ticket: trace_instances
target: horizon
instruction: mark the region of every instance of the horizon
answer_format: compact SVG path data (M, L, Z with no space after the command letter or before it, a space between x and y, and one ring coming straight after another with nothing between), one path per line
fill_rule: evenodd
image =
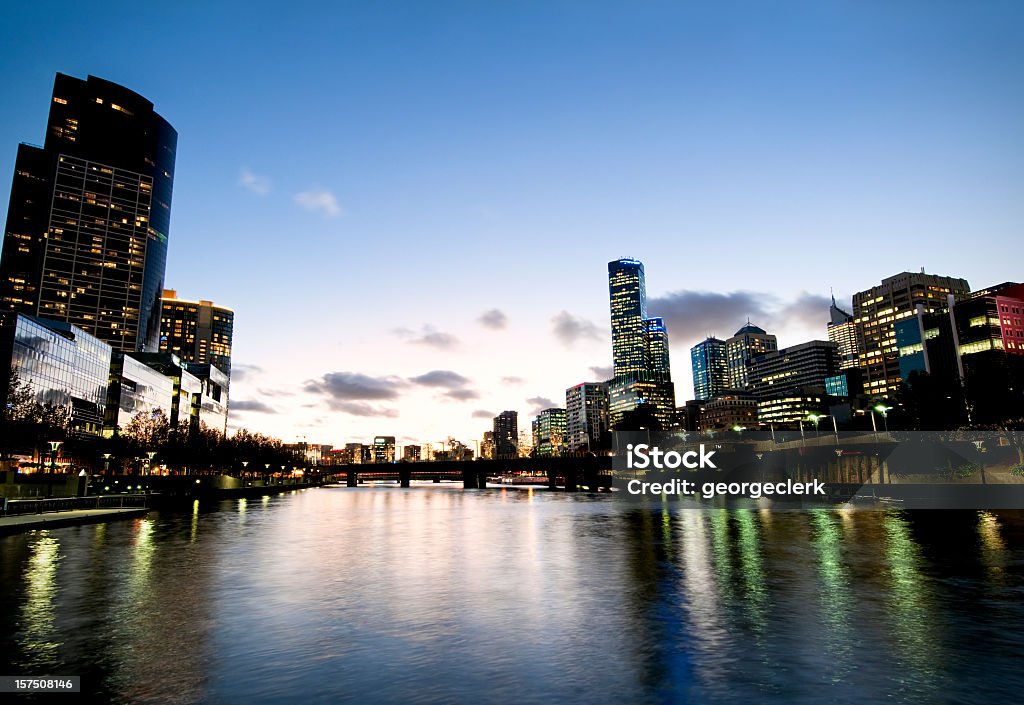
M563 407L566 387L609 378L595 373L612 366L606 263L630 252L646 266L649 314L667 320L678 406L693 397L689 348L710 333L726 339L747 320L778 336L780 348L825 338L831 291L844 309L853 294L901 271L919 271L966 278L973 290L1019 277L997 252L1012 251L1024 221L1021 116L1024 92L1015 78L1024 62L1019 5L817 7L802 16L746 2L723 8L580 6L575 3L484 8L454 1L427 8L346 5L264 26L261 17L213 7L198 25L188 22L190 7L136 9L130 19L114 8L38 5L0 10L6 49L0 61L9 108L0 118L0 188L9 192L17 143L41 142L55 73L105 78L145 96L179 133L165 288L235 310L230 429L244 427L293 441L341 445L393 434L402 446L454 437L472 446L500 410L516 410L525 419L550 406ZM284 61L261 49L267 42L298 47ZM129 48L113 54L94 37L118 36ZM139 29L160 26L160 43Z

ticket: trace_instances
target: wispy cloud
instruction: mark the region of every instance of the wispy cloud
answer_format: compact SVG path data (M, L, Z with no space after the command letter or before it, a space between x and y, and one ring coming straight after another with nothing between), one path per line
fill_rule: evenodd
M271 182L269 178L261 175L257 175L244 166L240 171L239 184L248 190L259 195L264 196L270 193L271 189Z
M538 414L541 411L545 409L558 407L559 404L548 398L540 396L537 396L526 399L526 402L532 406L530 413L531 416Z
M502 384L511 385L517 385L525 383L526 380L521 377L515 376L505 376L501 378Z
M309 211L314 212L319 212L328 217L335 217L342 213L342 209L335 195L326 189L315 187L309 190L295 194L295 200L300 206Z
M477 320L483 327L494 330L501 330L507 328L508 319L506 314L500 310L495 308L484 312L479 316Z
M419 385L431 387L439 387L451 389L459 388L463 387L471 381L469 379L451 370L434 370L421 375L410 378L410 381Z
M306 392L324 396L336 401L366 401L393 400L398 398L400 390L406 383L398 377L373 377L353 372L329 372L318 380L309 380L303 385Z
M395 418L399 416L397 409L373 406L364 402L352 401L330 401L329 406L334 410L354 416L365 417L372 417Z
M566 347L571 347L580 340L601 340L601 335L597 326L589 320L574 316L565 310L551 318L552 333Z
M411 344L424 345L443 350L449 350L458 346L459 342L457 337L449 333L439 331L428 325L424 325L419 332L406 328L402 328L394 329L394 333Z
M230 400L230 410L233 412L254 412L270 414L275 414L279 412L261 401L255 400Z
M477 409L472 412L471 417L475 419L492 419L496 414L490 411L481 409Z
M480 398L480 393L472 389L462 388L464 389L452 389L445 392L443 396L456 401L466 401Z
M256 365L234 362L231 367L232 377L232 382L237 383L248 379L253 375L257 375L262 373L263 369Z
M614 370L613 366L592 366L588 368L596 380L603 381L610 379L612 377Z

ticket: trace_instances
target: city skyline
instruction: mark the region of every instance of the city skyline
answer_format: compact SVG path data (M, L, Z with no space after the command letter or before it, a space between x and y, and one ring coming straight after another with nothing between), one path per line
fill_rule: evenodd
M1010 80L1023 57L1004 6L929 9L827 8L789 24L783 13L748 6L744 17L706 9L603 7L596 17L576 7L475 9L452 3L431 13L347 7L319 23L297 19L271 32L219 8L189 37L169 23L169 37L182 51L163 59L114 12L64 8L69 21L119 34L136 52L132 63L94 47L86 37L19 33L51 11L43 7L4 9L6 114L0 117L0 190L9 190L18 142L40 142L54 73L107 78L149 98L180 134L165 286L235 310L231 425L327 444L394 433L403 442L478 438L501 409L516 409L527 419L543 408L563 405L566 387L605 380L612 361L604 264L624 254L645 261L650 311L665 318L676 368L677 404L692 397L688 350L709 333L725 339L749 319L779 337L779 348L826 337L831 287L844 309L853 295L898 272L919 270L965 278L976 288L1018 277L983 249L956 246L981 237L998 249L1011 248L1022 220L1019 115L1023 96ZM243 36L294 36L310 33L293 60L272 67ZM728 29L719 45L697 36L707 25ZM214 272L196 265L198 251L223 264ZM158 62L176 62L174 72L146 70ZM157 22L148 8L137 22ZM388 56L379 46L403 47Z

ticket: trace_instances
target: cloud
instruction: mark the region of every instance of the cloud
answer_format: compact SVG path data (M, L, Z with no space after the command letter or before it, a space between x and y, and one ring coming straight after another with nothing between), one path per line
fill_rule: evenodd
M477 320L483 327L495 330L501 330L507 328L508 319L505 313L498 309L490 309L479 316Z
M334 401L350 401L355 400L366 401L389 400L398 399L399 389L406 384L403 380L393 377L374 377L352 372L332 372L326 374L319 380L308 380L304 385L305 391L325 396Z
M317 187L310 189L310 190L298 193L294 197L296 202L305 209L312 212L319 212L328 217L336 217L343 211L336 198L330 191Z
M266 397L287 397L294 396L294 392L285 390L265 389L261 389L263 388L257 390L260 395Z
M465 401L480 398L480 394L476 391L471 389L452 389L445 392L444 396L457 401Z
M589 370L596 379L600 381L604 381L610 379L614 373L614 367L609 365L610 366L593 366L589 367Z
M276 410L258 400L230 400L230 411L235 412L257 412L261 413L274 414L278 413Z
M329 400L328 404L331 409L354 416L367 417L376 417L395 418L400 415L396 409L372 406L364 402L354 401L345 401Z
M578 341L584 339L601 340L601 335L599 329L595 324L585 319L576 317L564 310L551 319L552 331L556 338L566 347L570 347Z
M248 190L259 195L264 196L268 194L271 190L271 180L267 177L255 174L247 168L243 167L240 171L240 175L239 184Z
M504 384L513 385L523 384L526 380L520 377L516 376L506 376L501 378L501 382Z
M394 333L411 344L424 345L443 350L448 350L456 347L459 343L458 338L451 334L439 331L428 325L424 325L420 333L407 328L402 328L394 329Z
M548 398L540 396L536 396L531 398L525 399L527 403L532 405L531 416L538 414L542 410L550 408L554 408L560 405Z
M490 411L481 409L477 409L472 412L471 418L478 419L492 419L496 414Z
M419 385L431 387L440 387L450 389L454 389L463 387L471 381L467 378L453 371L447 370L433 370L425 374L410 378L410 381Z
M247 379L252 375L256 375L262 373L263 369L256 365L240 363L232 363L231 370L231 381L236 382L240 382Z
M830 301L828 297L802 292L795 300L785 301L772 294L748 291L739 291L725 294L709 292L683 290L647 300L649 313L664 318L671 340L699 340L710 334L724 339L730 337L750 319L753 324L771 332L773 328L798 325L825 327Z

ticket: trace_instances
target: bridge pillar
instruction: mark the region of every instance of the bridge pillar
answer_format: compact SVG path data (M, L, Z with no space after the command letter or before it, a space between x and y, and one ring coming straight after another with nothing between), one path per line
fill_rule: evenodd
M404 488L410 487L411 475L411 471L407 469L399 469L399 478L400 486Z
M472 470L467 468L463 470L463 483L464 489L473 489L477 488L477 478L476 473Z
M552 468L547 469L548 485L548 489L553 490L557 489L557 472Z
M436 483L440 483L441 480L439 476L435 476L433 479L433 483L438 484Z
M346 483L347 487L356 487L358 482L357 472L353 470L347 470L346 473Z
M589 492L595 492L599 491L598 480L598 472L596 467L588 467L584 470L583 477L583 483L587 488Z
M578 491L578 472L576 468L567 468L565 472L565 491Z
M476 485L478 489L485 489L487 486L487 470L475 470L476 478Z

